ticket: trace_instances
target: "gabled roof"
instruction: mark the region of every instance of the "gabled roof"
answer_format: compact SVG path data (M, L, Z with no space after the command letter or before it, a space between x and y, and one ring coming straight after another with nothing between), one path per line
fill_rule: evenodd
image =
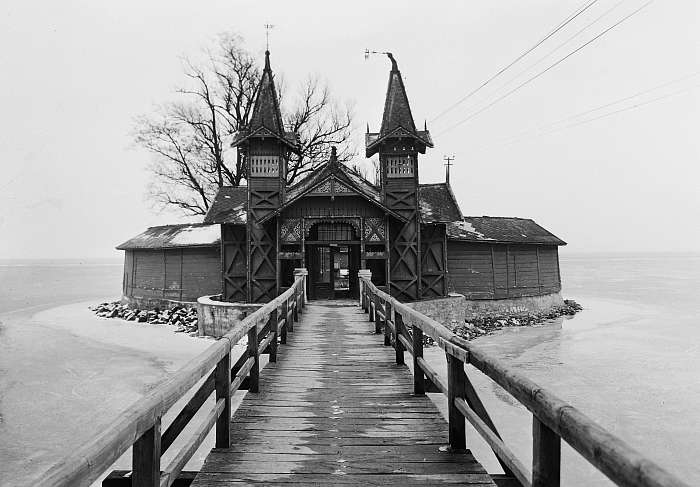
M247 200L247 186L242 186L234 187L228 186L220 188L204 218L204 223L219 223L238 224L245 225L247 220L247 211L248 207Z
M116 247L119 250L146 249L156 249L190 247L214 247L219 245L220 241L220 228L218 225L202 224L179 224L177 225L169 225L149 227L147 230Z
M308 176L286 190L285 202L274 212L268 214L260 221L265 221L282 212L281 211L312 191L327 180L331 179L335 179L345 185L358 194L379 207L384 211L401 220L405 220L405 218L384 206L379 188L378 188L362 177L356 174L349 168L338 161L335 147L332 147L331 157L329 162L319 168Z
M265 51L265 65L257 91L254 107L248 125L235 135L232 146L237 146L252 137L274 137L294 150L298 150L298 141L295 134L285 131L279 105L279 99L277 95L272 71L270 66L269 51Z
M436 183L434 184L421 184L418 189L419 193L419 214L423 223L441 223L452 222L462 220L462 214L449 183Z
M422 131L417 131L403 81L395 59L391 53L387 53L392 65L390 73L380 133L366 133L366 156L370 157L378 151L380 143L391 137L410 137L416 139L419 144L418 151L424 154L426 146L433 147L433 142L426 128Z
M507 243L565 245L566 243L530 219L510 217L498 217L483 216L479 217L465 217L460 221L455 221L447 224L447 239L476 242Z

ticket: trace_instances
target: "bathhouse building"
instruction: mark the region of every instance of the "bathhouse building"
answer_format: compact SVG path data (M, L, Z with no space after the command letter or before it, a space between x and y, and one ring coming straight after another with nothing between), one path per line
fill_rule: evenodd
M371 269L372 281L402 301L434 300L457 292L470 301L517 303L523 300L557 303L561 286L558 251L564 242L530 219L463 215L449 183L420 184L420 157L435 145L427 128L419 129L415 123L401 74L393 55L380 130L365 133L366 157L379 156L379 183L373 184L337 160L335 149L326 164L291 186L285 182L289 154L299 150L296 134L288 132L283 125L268 51L250 123L236 135L233 144L245 158L247 186L221 188L201 224L152 227L117 248L125 250L124 297L127 301L160 300L192 301L199 295L220 295L220 301L264 304L292 284L294 268L307 267L310 299L357 297L357 277L359 269Z

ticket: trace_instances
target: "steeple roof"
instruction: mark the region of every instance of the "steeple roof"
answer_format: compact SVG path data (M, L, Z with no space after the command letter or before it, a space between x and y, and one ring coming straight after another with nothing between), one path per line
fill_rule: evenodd
M389 79L380 134L384 135L400 126L411 132L416 132L416 129L402 77L395 59L391 53L388 53L392 66Z
M299 143L295 133L285 131L283 123L273 75L270 64L270 52L265 50L265 66L257 90L254 106L248 125L239 131L232 142L232 146L237 146L252 137L275 137L295 151L298 150Z
M249 128L253 130L264 127L278 135L282 135L284 131L279 104L274 82L273 75L270 65L270 52L265 50L265 65L260 82L258 86L256 98L252 114L249 123Z
M409 137L415 139L418 143L418 151L424 153L426 147L433 147L432 140L426 126L424 131L418 131L415 125L402 77L396 61L391 53L386 53L392 64L390 73L380 133L366 133L366 149L367 157L370 157L377 152L382 142L389 137Z

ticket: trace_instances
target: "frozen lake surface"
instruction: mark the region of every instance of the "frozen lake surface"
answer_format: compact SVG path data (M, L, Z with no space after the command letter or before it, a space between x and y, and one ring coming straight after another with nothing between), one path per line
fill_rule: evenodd
M700 328L697 293L700 288L700 255L567 255L565 248L560 262L565 296L578 300L586 309L571 320L564 319L542 327L509 329L477 341L499 355L664 466L694 484L700 484L700 474L695 460L700 452ZM120 296L122 270L120 261L0 261L0 475L0 485L10 485L25 473L45 468L95 434L129 404L211 343L177 334L167 327L98 319L87 309L87 305ZM471 373L502 434L527 465L530 461L531 418L526 411L486 379ZM603 484L575 454L565 452L563 470L566 485ZM495 472L497 464L472 433L468 441L481 461ZM435 364L444 361L438 350L433 350Z

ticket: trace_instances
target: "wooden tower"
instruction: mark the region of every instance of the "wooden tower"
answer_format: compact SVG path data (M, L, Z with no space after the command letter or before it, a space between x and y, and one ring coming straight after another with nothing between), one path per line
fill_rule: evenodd
M247 244L247 303L265 303L277 296L278 290L276 245L278 240L276 220L261 224L262 219L279 208L284 198L287 166L290 151L298 151L298 142L295 135L284 130L280 109L269 58L270 52L265 51L265 64L249 124L236 138L233 145L239 147L244 157L248 187Z
M404 218L404 221L390 217L388 222L390 250L389 267L390 293L401 300L417 300L423 296L421 278L421 241L418 208L418 153L424 154L427 147L434 147L427 129L419 132L416 128L401 75L394 57L388 52L392 65L388 85L381 128L379 133L366 133L366 156L370 157L378 153L380 162L380 179L383 202L390 209Z

